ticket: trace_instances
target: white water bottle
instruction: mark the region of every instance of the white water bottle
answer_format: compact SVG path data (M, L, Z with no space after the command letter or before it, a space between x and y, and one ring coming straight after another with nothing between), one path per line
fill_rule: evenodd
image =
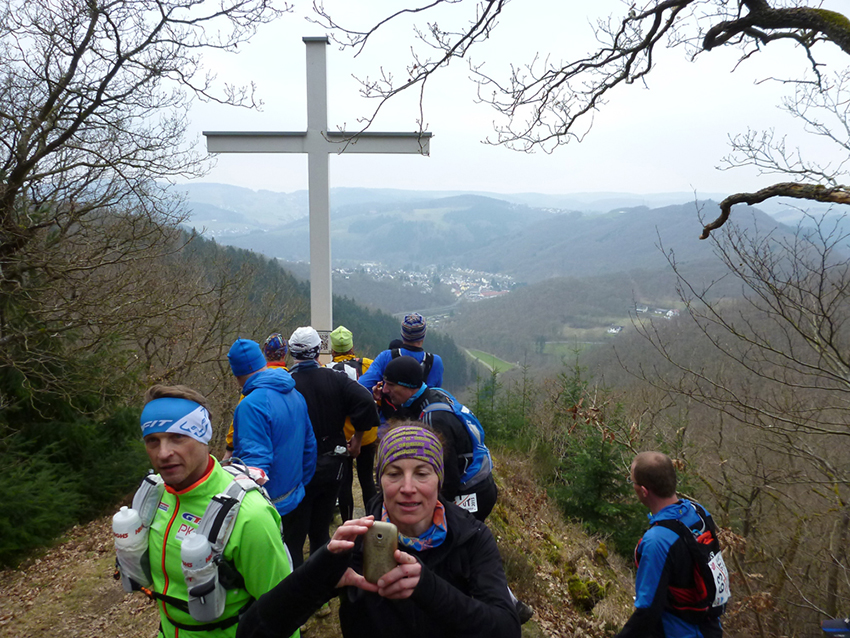
M122 584L125 591L134 591L130 579L141 586L150 586L152 582L147 561L149 529L143 525L137 511L123 505L113 518L113 530L114 544L120 569Z
M182 541L181 552L182 569L188 593L188 604L189 612L193 619L202 622L210 622L216 620L224 613L226 600L226 591L219 581L218 576L218 565L214 558L213 548L204 534L192 532Z

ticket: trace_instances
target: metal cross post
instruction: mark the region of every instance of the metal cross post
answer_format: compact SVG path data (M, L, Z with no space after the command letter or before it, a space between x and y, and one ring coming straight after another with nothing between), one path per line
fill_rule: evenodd
M332 305L332 283L329 196L329 153L380 153L429 155L431 132L409 133L375 132L352 133L341 131L329 131L327 124L327 103L326 47L330 43L327 37L302 37L307 49L306 62L308 126L306 131L294 132L204 132L209 153L306 153L308 158L309 216L311 296L311 325L325 337L333 328Z

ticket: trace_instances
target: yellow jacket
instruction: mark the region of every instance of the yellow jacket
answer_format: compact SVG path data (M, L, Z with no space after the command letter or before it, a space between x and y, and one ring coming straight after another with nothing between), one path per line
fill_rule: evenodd
M364 432L361 442L361 446L369 445L377 440L377 427ZM354 354L348 353L334 356L332 363L326 367L332 367L335 363L358 359ZM350 419L346 418L344 429L346 440L349 440L354 434L354 429ZM374 360L364 357L359 359L362 361L362 368L358 376L366 372Z

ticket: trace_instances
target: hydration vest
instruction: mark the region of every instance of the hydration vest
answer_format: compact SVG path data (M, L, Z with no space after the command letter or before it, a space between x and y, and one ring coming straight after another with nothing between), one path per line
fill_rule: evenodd
M324 366L343 373L356 382L363 373L363 362L361 358L356 358L352 359L330 363Z
M423 360L419 363L422 370L422 381L427 383L428 376L433 366L434 360L434 355L428 352L424 352ZM391 350L392 360L400 356L401 356L400 349L396 348Z
M234 478L225 490L212 498L208 504L194 533L205 535L213 549L213 559L218 566L218 580L225 589L244 588L244 578L235 567L222 557L234 527L242 501L248 492L257 490L269 501L267 491L255 482L244 465L232 463L221 467ZM139 513L142 523L149 528L156 513L165 488L163 480L159 475L149 474L142 481L133 498L133 508ZM159 593L130 580L132 591L141 591L153 599L161 600L190 614L188 601ZM236 615L219 621L196 625L186 625L169 620L178 630L205 631L228 627L237 623L244 609ZM149 555L147 551L140 559L141 568L150 574ZM116 579L120 578L120 566L116 560Z
M698 624L707 618L716 618L722 614L730 597L729 578L727 569L723 560L714 522L703 507L687 499L682 500L691 506L700 519L700 529L692 529L679 520L661 520L652 524L672 530L681 538L687 547L692 560L694 586L686 588L668 587L669 611L689 623ZM638 561L636 548L636 566Z
M485 433L482 425L475 415L450 394L440 388L431 388L444 397L444 401L431 403L425 407L420 415L419 420L423 422L427 414L436 411L448 411L455 415L464 425L470 437L472 445L472 453L458 455L465 462L461 477L460 493L468 493L470 489L477 485L484 480L491 474L493 465L489 450L484 443Z

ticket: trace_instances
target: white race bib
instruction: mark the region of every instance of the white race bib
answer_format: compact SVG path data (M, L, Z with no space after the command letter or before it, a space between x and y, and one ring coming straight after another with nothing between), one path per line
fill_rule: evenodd
M473 493L472 494L460 495L456 497L454 501L456 505L472 513L478 512L477 494Z
M711 606L717 607L726 603L730 598L729 575L721 554L719 551L709 562L708 564L714 578L716 589L716 596Z

